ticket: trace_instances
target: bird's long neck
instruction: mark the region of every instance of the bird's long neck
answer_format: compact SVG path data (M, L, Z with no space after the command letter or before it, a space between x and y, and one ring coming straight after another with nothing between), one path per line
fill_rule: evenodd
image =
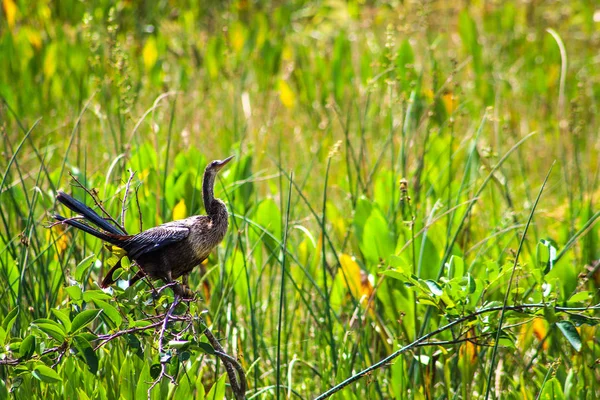
M223 215L223 211L227 213L226 207L224 203L218 199L214 199L214 185L216 173L210 171L206 171L204 175L203 182L203 199L205 208L208 216L215 220Z

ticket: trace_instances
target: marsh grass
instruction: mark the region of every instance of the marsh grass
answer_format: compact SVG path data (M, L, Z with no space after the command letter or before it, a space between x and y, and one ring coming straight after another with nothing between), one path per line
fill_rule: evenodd
M73 2L24 4L10 0L2 2L7 18L0 21L0 118L3 146L0 189L1 360L21 358L18 366L0 366L1 398L144 398L161 357L153 335L127 335L89 354L66 326L85 310L104 310L85 329L85 340L132 326L164 310L173 297L154 299L144 285L99 293L98 281L115 259L98 240L58 226L47 230L56 192L60 188L91 204L82 189L72 186L71 175L95 190L113 216L119 217L130 170L132 191L124 224L130 233L179 217L201 213L201 176L206 162L235 154L237 161L218 178L216 193L231 209L230 231L222 244L189 281L202 299L187 306L190 313L203 316L224 347L243 363L250 386L248 398L313 398L358 373L357 383L336 393L334 398L478 398L483 396L536 398L559 392L566 398L598 398L598 310L586 307L598 304L598 186L598 74L594 74L599 40L594 6L586 2L543 4L509 2L463 7L437 1L423 3L299 2L266 5L241 1L207 5L158 3L138 9L128 2L87 4ZM230 395L221 364L211 355L204 340L186 335L187 347L169 347L170 369L179 385L164 381L151 391L154 398L223 398ZM62 345L56 334L72 349L59 359L43 350ZM402 348L393 361L364 375L359 373ZM438 329L434 344L410 346ZM546 305L519 309L521 303ZM477 317L452 324L473 312Z

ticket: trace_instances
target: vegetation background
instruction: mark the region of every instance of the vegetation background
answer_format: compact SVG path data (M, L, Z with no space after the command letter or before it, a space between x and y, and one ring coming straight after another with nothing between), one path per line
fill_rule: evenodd
M600 65L600 8L595 1L211 1L55 1L3 0L0 27L0 128L2 132L0 199L0 377L0 398L232 398L224 370L198 330L175 323L161 352L155 329L144 329L173 299L169 292L156 300L145 285L99 291L98 280L116 259L98 240L49 224L56 191L61 188L92 204L70 175L96 191L110 212L120 217L126 182L134 171L124 224L130 232L204 211L201 200L201 174L208 161L236 154L235 162L221 175L216 192L231 208L230 230L224 242L189 282L200 298L179 312L204 317L227 351L239 359L249 379L248 398L313 398L414 341L421 341L333 396L337 399L441 399L494 397L527 399L600 398L599 287L598 209ZM165 378L148 391L162 361L177 384ZM98 338L133 328L141 329L100 345Z

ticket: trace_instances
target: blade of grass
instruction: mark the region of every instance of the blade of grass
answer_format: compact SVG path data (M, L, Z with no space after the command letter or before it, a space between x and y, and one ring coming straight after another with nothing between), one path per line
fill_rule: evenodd
M276 375L276 398L280 400L281 374L281 336L283 328L283 321L285 318L284 303L285 305L285 281L286 271L288 231L289 225L290 215L291 197L293 177L293 173L290 173L290 179L287 200L287 207L284 230L283 231L283 246L281 268L279 306L277 341L277 352Z
M490 368L487 379L487 385L485 397L486 400L489 398L491 392L492 382L492 378L494 374L494 365L497 354L500 337L505 316L506 308L508 304L508 299L511 293L512 284L517 267L519 257L523 248L528 230L534 215L536 209L555 163L555 160L550 167L546 176L541 186L531 210L522 235L520 240L518 249L515 256L513 266L504 297L503 304L499 320L490 362Z

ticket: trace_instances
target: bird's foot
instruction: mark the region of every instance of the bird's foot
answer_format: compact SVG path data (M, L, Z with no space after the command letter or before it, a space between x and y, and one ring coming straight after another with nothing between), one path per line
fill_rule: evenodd
M187 285L183 284L180 284L176 287L178 287L178 292L174 292L180 296L182 300L186 302L190 302L195 300L197 296L197 294L193 291Z
M185 284L174 281L172 281L156 289L155 297L158 297L164 289L171 288L175 297L180 299L186 302L194 301L198 295L193 291Z

